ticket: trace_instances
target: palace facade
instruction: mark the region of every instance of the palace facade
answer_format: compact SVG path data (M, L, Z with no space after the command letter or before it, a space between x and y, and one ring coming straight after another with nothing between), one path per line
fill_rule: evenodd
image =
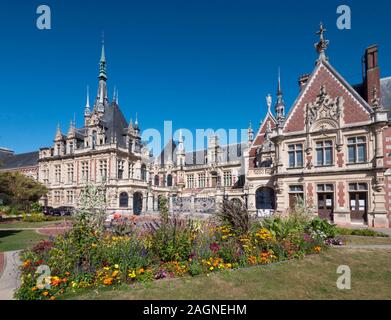
M381 78L377 46L368 47L365 52L363 82L359 84L350 84L331 64L326 54L329 42L324 37L325 29L321 25L314 71L299 78L298 97L287 113L279 76L275 106L270 95L266 99L267 112L256 133L250 126L248 130L248 142L231 145L221 145L217 136L210 137L206 150L186 152L182 133L177 141L171 140L158 157L153 158L145 143L141 139L141 130L137 120L127 122L120 108L116 90L110 101L108 96L106 62L104 45L101 56L97 94L91 106L88 92L84 116L84 126L78 129L72 121L65 135L58 126L52 146L40 149L37 161L29 161L29 167L36 167L37 179L48 187L49 192L44 201L48 206L77 206L79 194L87 183L102 184L106 186L109 211L136 214L156 213L158 209L159 195L168 197L170 210L184 214L211 214L223 200L231 200L243 204L253 213L263 216L279 213L288 213L300 197L320 216L341 225L359 224L374 227L391 227L391 128L390 124L391 96L391 78ZM23 156L6 153L2 170L23 170L23 165L18 166L14 158Z

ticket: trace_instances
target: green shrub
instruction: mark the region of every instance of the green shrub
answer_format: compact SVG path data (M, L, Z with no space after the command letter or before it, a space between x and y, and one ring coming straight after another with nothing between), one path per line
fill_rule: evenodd
M34 213L43 213L43 208L38 202L34 202L31 206L31 212Z
M379 232L369 229L351 229L338 227L337 226L336 231L338 235L351 235L358 236L377 237L388 237L390 236L384 233L380 232Z
M315 217L309 224L306 229L306 232L316 238L318 238L324 240L331 238L334 238L337 234L337 229L335 225L333 225L326 220L322 219L319 217Z
M41 222L48 221L49 217L48 217L41 213L33 213L29 215L28 215L24 213L22 215L22 220L25 222Z

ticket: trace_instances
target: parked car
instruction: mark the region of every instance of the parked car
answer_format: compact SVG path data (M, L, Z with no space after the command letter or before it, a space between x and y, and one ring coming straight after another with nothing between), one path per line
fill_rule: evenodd
M43 209L43 214L46 215L53 215L53 214L52 212L54 208L49 206L44 206Z
M74 209L73 207L69 207L64 206L57 208L53 208L51 211L51 215L56 216L70 216L74 213Z

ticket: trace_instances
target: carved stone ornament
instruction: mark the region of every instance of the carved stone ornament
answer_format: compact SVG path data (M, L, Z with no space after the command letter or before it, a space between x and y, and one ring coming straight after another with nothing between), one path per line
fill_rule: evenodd
M339 127L340 119L342 115L343 111L343 106L344 102L343 97L337 97L333 100L327 93L326 88L323 84L320 89L320 92L314 102L306 104L305 120L308 127L314 126L313 129L317 129L321 131L331 129L336 129Z

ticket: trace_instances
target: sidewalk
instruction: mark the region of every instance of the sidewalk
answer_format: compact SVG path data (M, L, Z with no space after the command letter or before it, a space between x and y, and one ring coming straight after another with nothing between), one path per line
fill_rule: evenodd
M19 256L20 251L12 251L4 253L4 270L0 278L0 300L13 300L14 290L19 287L20 281L20 274L19 267L21 263Z

